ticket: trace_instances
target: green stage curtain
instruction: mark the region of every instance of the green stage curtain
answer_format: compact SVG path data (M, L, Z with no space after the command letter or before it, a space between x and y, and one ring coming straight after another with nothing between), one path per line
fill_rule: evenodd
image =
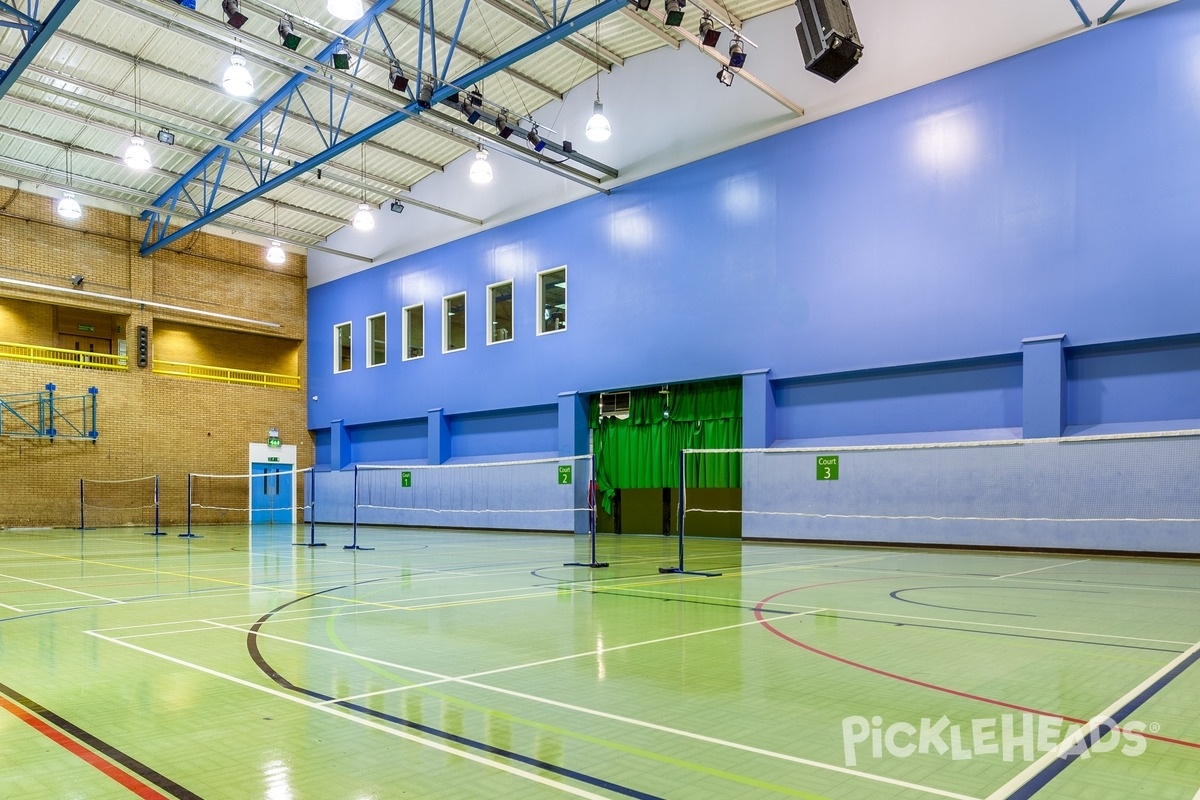
M657 387L631 390L629 419L599 417L599 395L592 396L589 417L596 457L596 473L601 505L608 513L612 513L612 501L618 488L679 488L679 454L682 449L719 448L739 448L742 444L742 383L740 378L672 386L665 393ZM690 488L733 488L741 486L741 460L738 454L688 459L686 484Z

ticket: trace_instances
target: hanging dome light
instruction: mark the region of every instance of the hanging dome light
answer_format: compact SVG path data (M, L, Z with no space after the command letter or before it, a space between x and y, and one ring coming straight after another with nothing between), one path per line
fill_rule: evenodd
M146 170L150 168L152 163L150 155L144 144L144 140L139 135L133 135L127 148L124 155L124 162L130 168L136 170Z
M491 166L487 161L488 155L488 151L481 146L475 156L475 160L470 169L469 176L472 182L479 184L486 184L491 182L493 178L493 172Z
M75 198L74 192L64 191L63 196L60 200L57 206L57 213L61 216L68 219L76 219L80 218L82 213L81 206Z
M266 259L269 263L278 265L286 263L286 255L279 241L272 241L266 253Z
M234 52L230 58L230 64L225 70L222 82L224 90L235 97L246 97L252 94L254 90L254 82L251 74L246 67L246 60L241 54Z
M369 205L365 203L361 203L352 220L353 227L357 230L366 232L374 229L375 225L375 221Z
M602 142L608 140L611 135L611 127L609 122L603 112L603 104L598 100L594 102L593 113L586 124L585 133L588 139L594 142Z
M328 0L327 5L327 9L330 14L339 19L349 21L356 20L362 16L363 12L363 8L361 0Z

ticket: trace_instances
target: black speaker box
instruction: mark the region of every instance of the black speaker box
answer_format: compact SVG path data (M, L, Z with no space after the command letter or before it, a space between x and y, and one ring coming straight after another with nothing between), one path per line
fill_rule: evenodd
M848 0L796 0L796 5L800 13L800 24L795 28L802 52L806 69L835 83L859 62L863 49L852 15Z

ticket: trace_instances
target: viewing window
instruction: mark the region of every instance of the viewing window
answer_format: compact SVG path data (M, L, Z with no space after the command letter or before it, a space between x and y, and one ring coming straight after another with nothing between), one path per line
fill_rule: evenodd
M368 367L380 366L386 364L386 314L380 314L367 317L367 337L368 341L367 362Z
M466 292L443 297L443 352L451 352L466 349Z
M513 338L513 284L511 280L501 283L493 284L488 287L488 344L508 341Z
M350 371L352 364L351 337L352 325L349 321L334 326L334 373Z
M422 358L424 354L424 332L423 305L406 306L403 310L404 321L403 336L403 347L404 355L403 360Z
M567 329L567 270L565 266L554 269L538 273L537 280L538 334L556 332Z

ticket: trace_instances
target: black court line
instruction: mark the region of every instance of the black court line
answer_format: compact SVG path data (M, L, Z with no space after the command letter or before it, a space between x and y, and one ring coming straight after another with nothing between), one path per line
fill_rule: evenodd
M136 776L182 800L204 800L201 796L191 791L89 732L4 684L0 684L0 692L31 713L48 722Z
M1056 589L1040 587L1029 587L990 585L971 585L969 586L940 586L912 587L896 590L888 594L895 600L925 607L965 612L1034 618L1038 615L1023 613L983 609L963 608L917 601L899 596L903 593L915 591L939 589L956 589L977 591L981 589L996 590L1037 591L1102 594L1111 593L1096 590L1074 589Z
M897 627L909 627L960 632L1067 643L1168 653L1178 656L1183 650L1085 640L999 631L981 630L973 628L937 625L858 617L825 612L812 614L808 616L886 625Z
M665 602L671 602L719 607L782 615L794 615L801 612L789 610L781 610L734 603L724 603L681 597L645 594L626 590L616 589L598 588L583 590L587 593L601 596L606 595Z
M1194 652L1116 711L1111 718L1099 724L1096 729L1077 745L1051 762L1008 796L1007 800L1029 800L1052 780L1064 771L1106 735L1116 729L1140 707L1200 659L1200 647Z
M335 698L295 684L275 670L263 656L258 645L258 632L274 615L290 606L317 596L349 587L344 585L312 593L280 605L260 617L247 633L247 649L251 658L261 671L283 689L382 720L492 755L501 757L589 785L639 800L665 800L658 796L620 785L607 780L553 764L537 758L499 747L347 701L340 701Z

